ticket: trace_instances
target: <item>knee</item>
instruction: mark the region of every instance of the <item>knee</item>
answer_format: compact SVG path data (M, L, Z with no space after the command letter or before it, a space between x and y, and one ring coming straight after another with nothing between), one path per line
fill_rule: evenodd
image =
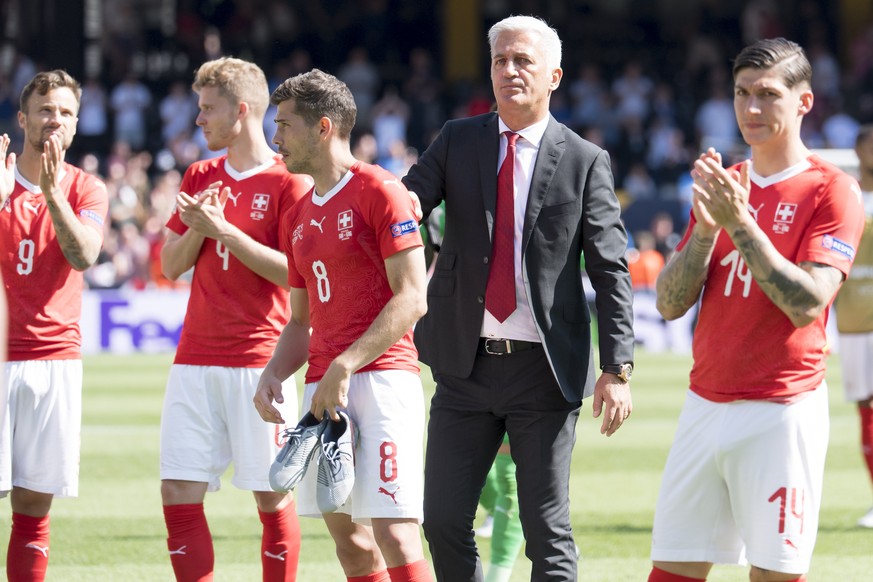
M370 574L384 568L384 562L374 540L363 536L353 536L335 538L336 554L346 576L350 577L363 576Z
M764 569L759 567L751 566L749 574L749 578L750 582L805 582L806 578L805 574L782 573Z
M53 498L52 494L41 493L17 487L13 487L10 497L10 505L13 512L20 514L39 518L44 517L49 513Z
M293 502L293 494L278 493L271 491L254 491L253 494L259 510L268 513L272 513L283 509Z
M161 485L162 504L167 505L195 504L203 502L207 487L206 483L172 480L162 480Z
M423 557L423 551L418 522L411 520L397 520L373 519L373 531L376 542L384 558L389 565L400 565L415 562Z

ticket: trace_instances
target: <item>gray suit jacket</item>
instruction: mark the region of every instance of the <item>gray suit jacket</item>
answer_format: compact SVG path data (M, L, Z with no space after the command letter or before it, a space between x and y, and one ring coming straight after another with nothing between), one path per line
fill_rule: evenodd
M621 223L608 154L550 117L537 157L523 226L522 257L524 280L536 325L555 377L567 401L576 402L593 393L595 378L589 312L582 285L581 257L595 292L601 364L633 361L632 288L624 254L628 239ZM444 199L446 203L445 234L428 291L428 312L415 328L415 340L421 359L436 373L465 378L471 375L484 314L484 299L492 247L492 233L495 216L499 138L497 113L446 122L440 134L402 181L419 196L425 216Z

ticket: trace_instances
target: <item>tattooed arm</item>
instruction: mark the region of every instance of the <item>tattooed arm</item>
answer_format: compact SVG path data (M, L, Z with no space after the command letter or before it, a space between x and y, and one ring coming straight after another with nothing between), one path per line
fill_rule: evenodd
M815 321L827 307L843 281L843 273L835 267L813 262L805 262L795 265L780 254L755 222L734 229L730 236L758 285L767 296L791 321L795 327L803 327Z
M62 163L62 156L59 136L53 136L45 143L41 161L39 184L47 203L58 241L65 258L75 270L84 271L97 261L102 241L100 234L80 222L60 186L60 170Z
M711 156L705 155L695 162L695 168L692 173L694 180L694 194L716 223L720 225L730 237L760 288L767 296L789 319L795 327L803 327L817 319L826 308L843 281L843 274L837 268L813 262L804 262L796 265L781 255L748 211L748 200L750 185L748 161L742 166L740 172L729 172L722 167L720 161Z
M673 255L658 276L656 286L656 307L664 319L673 320L683 316L696 302L704 285L715 241L715 234L706 233L704 229L696 226L685 246Z
M696 303L705 283L715 242L721 227L710 214L700 193L693 188L692 209L695 220L691 235L683 248L672 256L659 275L656 284L656 307L664 319L673 320L682 316ZM712 148L700 155L701 160L711 158L720 166L722 157Z

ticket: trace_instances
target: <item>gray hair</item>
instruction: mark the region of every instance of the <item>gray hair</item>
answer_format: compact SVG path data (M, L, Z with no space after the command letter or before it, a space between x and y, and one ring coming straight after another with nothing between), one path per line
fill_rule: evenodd
M492 56L498 36L505 32L534 32L539 34L541 38L541 44L548 66L552 69L561 68L562 46L560 38L556 30L538 17L517 15L508 17L498 22L491 27L488 33L488 38Z

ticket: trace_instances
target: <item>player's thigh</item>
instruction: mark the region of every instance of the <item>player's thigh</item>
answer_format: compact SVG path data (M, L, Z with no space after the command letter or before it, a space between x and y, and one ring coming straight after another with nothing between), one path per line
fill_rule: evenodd
M698 562L743 563L743 545L732 515L728 490L720 474L718 465L723 422L726 411L725 406L708 401L689 391L685 401L663 474L655 511L651 556L654 561L675 562Z
M239 488L256 491L271 491L268 478L269 468L279 451L285 426L266 422L260 416L252 402L263 369L247 368L225 368L226 380L223 384L222 399L224 404L226 421L231 446L234 469L233 484ZM284 402L276 405L284 419L295 419L297 415L297 401L296 382L293 375L283 383Z
M355 520L373 518L410 518L420 521L422 517L423 475L424 401L422 385L418 375L407 371L387 370L354 374L350 385L348 413L359 429L359 439L355 460L355 484L352 496L352 515Z
M724 466L725 478L730 488L732 505L746 544L748 560L752 565L768 570L789 573L807 572L816 538L822 491L822 485L829 430L827 387L823 385L798 402L788 405L765 402L747 403L746 410L734 419L737 426L754 427L754 433L730 455Z
M840 355L844 395L847 402L856 402L866 400L873 397L873 333L856 333L852 334L839 334Z
M82 403L82 360L33 360L6 363L8 390L8 418L4 422L4 426L0 457L5 458L0 464L8 467L12 485L61 497L76 497L78 488ZM0 473L0 482L5 488L8 477Z

